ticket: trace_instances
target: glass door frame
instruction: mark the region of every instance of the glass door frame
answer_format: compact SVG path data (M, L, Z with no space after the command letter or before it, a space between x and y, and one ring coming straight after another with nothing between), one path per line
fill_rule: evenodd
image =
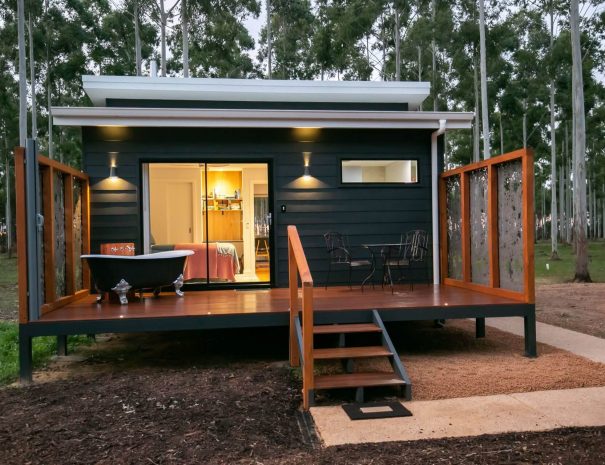
M269 282L211 282L208 277L206 283L185 283L184 291L193 291L223 289L246 289L275 287L276 272L275 268L276 262L275 232L274 189L274 179L273 160L266 158L247 158L207 157L187 158L160 157L156 158L141 158L139 164L139 174L141 181L140 209L141 221L141 231L140 238L144 253L150 253L150 201L149 164L163 164L196 163L205 166L203 177L203 193L205 197L205 207L207 212L208 189L207 182L208 164L267 164L267 176L269 213L271 218L269 228ZM208 216L203 214L204 243L209 244L208 229Z

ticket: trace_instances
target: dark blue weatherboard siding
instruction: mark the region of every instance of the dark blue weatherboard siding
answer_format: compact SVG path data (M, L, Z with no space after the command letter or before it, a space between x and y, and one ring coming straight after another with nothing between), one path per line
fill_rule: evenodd
M287 224L297 225L316 285L324 284L328 264L323 237L324 232L334 230L348 234L355 257L365 257L368 253L359 246L363 243L398 242L401 233L411 229L431 230L430 154L430 130L322 130L316 143L302 143L293 139L293 131L284 129L121 128L117 137L110 128L83 128L84 168L91 177L91 244L93 252L98 252L102 242L135 242L139 254L142 248L141 162L185 162L189 161L270 162L272 171L274 217L274 255L276 286L287 286ZM419 184L405 186L341 186L339 161L343 158L364 158L413 158L419 161ZM303 181L303 152L311 152L310 173L313 177L310 183ZM109 181L109 157L116 157L119 181ZM332 274L331 283L347 282L344 269ZM412 275L419 281L427 279L426 269L416 269ZM359 283L362 276L354 273L354 282ZM286 213L280 213L281 204L286 206ZM425 265L430 269L430 258Z

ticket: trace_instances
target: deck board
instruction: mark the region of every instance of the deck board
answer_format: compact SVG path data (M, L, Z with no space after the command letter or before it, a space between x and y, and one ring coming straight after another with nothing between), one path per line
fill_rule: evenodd
M133 301L124 306L107 302L96 304L94 296L89 296L43 315L37 323L71 321L88 321L154 318L194 317L226 315L242 315L288 313L288 289L284 288L266 289L195 291L186 292L184 297L180 298L171 293L166 293L157 298L149 296L140 301ZM314 307L317 312L338 311L352 311L373 309L382 310L391 310L474 307L490 307L520 305L518 301L464 289L448 286L432 286L418 285L412 291L401 289L392 294L389 289L367 288L362 293L359 288L335 287L314 289Z

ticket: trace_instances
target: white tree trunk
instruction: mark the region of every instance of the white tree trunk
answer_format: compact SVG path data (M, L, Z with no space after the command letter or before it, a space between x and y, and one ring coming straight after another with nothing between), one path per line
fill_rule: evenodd
M52 101L52 92L51 71L50 48L50 25L46 23L46 59L47 63L46 76L47 105L48 117L48 129L47 127L48 146L47 150L49 158L54 159L54 153L53 128L51 111ZM49 0L45 0L45 13L48 19L49 9Z
M568 161L567 172L568 173L567 178L568 193L567 198L568 225L567 230L567 243L572 244L574 238L573 231L573 225L574 217L573 210L574 212L573 201L573 190L572 167L571 161Z
M267 49L268 71L268 79L272 79L272 41L271 18L271 5L270 0L266 0L266 22L267 44ZM323 81L323 75L322 78Z
M433 111L437 112L437 104L438 96L436 86L436 52L435 29L436 7L436 0L432 0L432 24L433 28L432 35L432 81L433 103Z
M576 239L576 256L575 281L590 281L588 266L588 254L586 232L586 194L585 123L583 81L582 70L582 57L580 43L580 24L578 0L571 0L570 9L571 42L572 48L572 79L573 113L575 118L574 133L575 148L574 173L574 223Z
M33 25L30 13L28 22L29 24L29 46L30 68L31 104L31 137L35 139L37 138L37 116L36 93L35 61L34 55L33 32Z
M480 110L479 87L479 81L477 68L476 57L473 57L474 70L473 71L474 84L475 106L474 131L473 129L473 161L476 162L480 161L480 121L479 123L480 115Z
M479 0L479 11L480 49L480 64L481 86L481 97L482 119L483 143L483 153L484 159L489 159L491 151L490 148L490 133L488 111L487 86L486 53L485 22L485 11L484 0Z
M527 149L527 103L525 99L524 98L523 105L522 127L523 147Z
M165 5L164 0L159 0L160 4L160 22L161 44L161 76L165 78L167 73L166 58L167 49L166 40L166 31L167 25L168 15L165 11Z
M25 39L25 27L24 4L24 0L17 0L18 30L18 58L19 81L19 144L23 147L25 146L27 135L27 87Z
M401 75L400 62L401 58L400 49L400 14L397 8L395 6L395 28L394 32L395 54L395 60L396 70L395 74L396 74L395 78L396 82L401 80Z
M550 79L550 105L551 147L551 235L551 259L558 259L558 226L557 203L557 172L556 149L555 107L555 87L554 80ZM554 35L554 17L551 0L550 17L550 50L552 55Z
M5 213L6 219L5 219L7 231L7 250L9 258L12 256L12 246L13 242L12 227L12 212L11 195L10 197L11 189L10 162L10 152L8 148L8 142L6 128L5 128L3 133L4 137L5 165L5 187L6 191L5 208Z
M183 54L182 58L183 62L183 74L184 78L189 78L189 46L188 27L189 29L187 10L187 0L181 0L181 15L182 37L182 42Z
M500 154L504 154L504 140L503 133L502 118L502 114L500 110L499 117L499 122L500 142Z
M142 73L142 50L140 34L140 30L139 5L137 0L134 5L134 9L133 13L134 19L135 43L135 59L136 75L141 77Z
M558 193L559 209L558 207L559 214L559 218L560 230L559 237L562 243L565 239L566 219L564 193L565 184L564 183L564 168L565 162L561 163L561 168L559 171L559 180L558 187L559 195ZM563 151L560 152L563 153Z
M418 55L418 81L422 81L422 58L421 47L419 46L417 47ZM424 110L423 109L423 104L421 101L419 108L420 111Z

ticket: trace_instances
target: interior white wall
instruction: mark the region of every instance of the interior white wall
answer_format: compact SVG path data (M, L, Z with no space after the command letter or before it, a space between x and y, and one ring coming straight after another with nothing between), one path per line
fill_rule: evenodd
M385 171L385 182L403 182L407 183L412 182L412 160L400 160L392 163L388 165Z
M385 182L385 166L364 166L362 170L362 181L367 183L378 182Z
M358 166L342 166L342 182L348 183L357 182L362 182L362 168Z
M199 166L188 164L149 164L149 185L150 211L149 224L156 243L167 242L167 222L165 212L167 208L180 210L181 215L192 215L192 225L193 241L200 244L203 240L203 233L201 207L201 179ZM166 205L167 191L169 183L189 183L193 186L192 199L193 211L188 211L179 204Z
M256 271L255 256L256 258L255 247L254 220L254 186L257 184L268 184L268 175L267 168L244 168L242 170L242 198L243 220L244 263L244 274L254 274Z

